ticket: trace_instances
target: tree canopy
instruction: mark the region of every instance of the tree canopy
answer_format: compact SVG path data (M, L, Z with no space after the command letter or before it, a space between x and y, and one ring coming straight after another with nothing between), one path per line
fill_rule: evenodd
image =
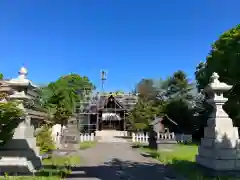
M240 25L237 25L237 26L223 33L216 42L212 45L212 49L210 50L209 54L206 58L206 62L201 62L197 67L195 74L198 85L198 88L201 89L207 86L208 84L211 76L213 72L214 72L218 73L220 77L220 81L230 84L235 85L233 84L239 83L240 77L240 72L238 68L240 65L240 51L239 53L240 45Z
M214 72L218 73L220 77L219 80L228 84L233 85L232 91L228 94L228 101L224 107L230 116L234 120L236 124L240 124L240 90L239 92L240 86L240 72L238 68L240 65L240 25L237 26L223 33L216 42L212 45L212 48L206 58L206 62L202 62L197 66L195 74L196 79L198 88L200 90L207 86L211 80L211 76Z
M157 117L167 115L167 117L172 119L179 124L183 126L188 127L186 126L191 120L191 115L189 109L189 103L193 98L191 92L193 87L187 78L186 74L182 71L178 70L174 74L164 80L142 79L136 86L136 91L139 95L139 99L133 110L130 111L128 118L134 129L143 130L148 128L150 123Z
M89 80L86 76L81 76L77 74L70 74L68 75L62 76L57 80L56 81L51 83L47 86L42 88L41 101L44 105L49 111L48 111L52 118L55 124L56 123L62 123L60 124L66 123L66 121L75 111L76 106L78 102L84 99L85 95L87 95L91 93L95 88L95 87Z
M17 107L18 103L14 102L0 102L0 144L4 144L13 137L15 128L17 128L19 124L19 123L23 121L24 120L20 117L24 115L23 114L22 110Z
M24 120L20 118L24 115L22 110L18 108L18 103L14 101L3 101L7 96L7 94L5 93L0 92L0 144L4 144L13 137L15 128L19 125L19 123L23 121Z

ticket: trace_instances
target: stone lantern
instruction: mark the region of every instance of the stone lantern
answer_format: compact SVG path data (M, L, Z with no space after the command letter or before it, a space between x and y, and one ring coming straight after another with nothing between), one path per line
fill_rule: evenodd
M36 139L34 136L34 128L31 124L31 118L39 112L33 109L25 107L25 102L33 101L37 94L34 90L38 87L32 83L27 77L28 72L26 68L22 67L18 73L18 77L9 80L5 80L6 87L9 87L8 93L7 100L13 100L18 102L18 108L24 112L23 121L14 130L13 137L5 145L0 147L0 168L1 172L10 173L22 173L26 174L36 172L41 166L41 157L39 154L40 150L36 143ZM40 116L34 116L39 118Z
M212 111L213 115L208 117L207 126L204 130L204 136L201 140L201 144L199 147L199 153L196 157L196 162L201 165L208 168L218 171L235 171L240 170L240 151L239 146L240 144L238 132L238 128L233 126L232 120L228 115L223 109L223 105L228 99L223 96L223 93L231 89L233 87L219 81L219 77L217 73L213 73L212 78L212 83L210 83L208 87L212 91L213 96L209 97L205 97L205 102L212 102Z

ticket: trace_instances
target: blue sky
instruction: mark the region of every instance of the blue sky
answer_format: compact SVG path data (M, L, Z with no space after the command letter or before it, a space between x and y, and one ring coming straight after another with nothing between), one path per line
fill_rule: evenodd
M36 83L45 83L56 80L60 76L72 72L87 76L100 89L100 70L105 68L108 72L108 78L104 88L109 91L121 89L127 91L132 90L135 84L142 78L154 78L165 77L180 69L185 70L192 80L196 65L205 58L213 43L221 33L239 23L240 16L239 12L240 0L182 0L171 0L167 1L159 0L33 0L0 0L0 71L7 77L15 77L20 67L25 64L29 71L29 79Z

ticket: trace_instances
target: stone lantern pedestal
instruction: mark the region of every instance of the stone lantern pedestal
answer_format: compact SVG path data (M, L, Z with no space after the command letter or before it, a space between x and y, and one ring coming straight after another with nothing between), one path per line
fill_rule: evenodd
M199 153L196 157L196 162L201 165L208 168L218 171L240 171L240 142L238 132L238 128L233 126L232 118L230 119L222 107L227 100L227 98L223 97L223 92L230 90L232 87L224 83L219 82L219 77L215 72L212 77L213 81L209 86L212 92L213 96L207 99L212 103L213 107L213 114L208 119L207 126L204 130L204 138L202 138L201 143L199 147Z

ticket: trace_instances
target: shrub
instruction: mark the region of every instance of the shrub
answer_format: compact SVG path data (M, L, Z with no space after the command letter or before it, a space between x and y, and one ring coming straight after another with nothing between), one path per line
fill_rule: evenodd
M14 131L23 120L24 122L24 118L20 118L23 114L22 110L17 107L18 105L19 104L13 101L12 101L10 102L0 102L0 144L3 145L13 137L14 133ZM4 96L1 92L0 94L0 101L3 96Z
M40 130L36 136L37 140L37 146L41 147L40 148L40 152L42 153L45 153L50 151L54 149L55 149L55 144L52 138L51 131L51 129L46 125L44 125L41 130Z

